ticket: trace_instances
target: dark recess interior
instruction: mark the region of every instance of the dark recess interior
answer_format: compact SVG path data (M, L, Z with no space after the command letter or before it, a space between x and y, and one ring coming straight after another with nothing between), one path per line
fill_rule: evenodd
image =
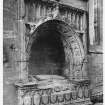
M39 75L43 74L48 75L63 75L63 71L65 63L65 55L64 51L63 44L60 38L60 34L55 30L50 29L50 26L49 29L45 30L42 29L42 30L37 33L37 36L35 40L32 45L31 50L31 52L29 62L29 74L34 75Z

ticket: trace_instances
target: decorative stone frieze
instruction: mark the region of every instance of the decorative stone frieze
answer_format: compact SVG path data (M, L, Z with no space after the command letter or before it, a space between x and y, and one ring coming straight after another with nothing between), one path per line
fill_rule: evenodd
M82 82L73 83L69 82L67 83L67 87L62 88L63 84L59 86L55 85L54 87L53 84L51 88L45 88L47 87L43 85L43 88L38 88L38 84L32 84L28 83L24 85L15 84L18 89L18 97L19 95L18 99L19 105L34 105L32 104L39 105L56 105L54 104L59 105L59 104L63 105L67 104L67 105L71 104L80 105L89 105L91 104L90 100L90 96L89 92L90 94L89 85L88 87L89 83L88 81L80 81Z

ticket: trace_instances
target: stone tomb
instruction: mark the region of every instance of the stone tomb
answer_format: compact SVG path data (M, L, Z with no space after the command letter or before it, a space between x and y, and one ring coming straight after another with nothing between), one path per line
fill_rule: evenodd
M86 65L84 61L85 57L84 50L81 42L78 35L69 25L62 21L55 19L51 20L49 20L43 23L37 27L33 33L29 36L27 36L26 47L27 59L28 57L29 61L27 64L28 68L28 80L27 82L19 81L15 84L17 88L18 97L19 101L18 105L55 105L62 104L60 105L79 104L86 104L91 104L90 101L89 81L86 74L84 67ZM38 53L42 53L41 52L38 48L46 48L47 46L44 45L49 45L48 47L50 47L53 49L52 53L50 51L50 55L51 54L54 54L55 60L52 56L52 59L49 57L46 61L50 59L50 61L56 61L56 56L58 61L58 62L50 62L52 65L52 63L56 64L57 63L61 66L54 67L56 68L52 67L50 70L51 65L50 64L49 69L44 67L44 65L41 65L42 67L40 70L40 66L34 69L34 66L31 70L32 64L31 66L32 61L31 60L36 56L32 55L39 51ZM40 55L35 57L37 57L37 62L37 64L34 58L33 60L38 66L38 61L40 63L39 64L44 63L43 60L45 61L46 56L47 55L45 55L41 58L39 57L43 55ZM56 51L56 53L58 48L61 52L57 55L53 52ZM41 54L49 54L42 51L43 53ZM63 57L63 59L59 58L59 56ZM57 40L58 41L60 42L58 44ZM38 46L38 42L40 46ZM38 50L32 49L34 48ZM49 39L51 38L52 40ZM54 46L52 45L55 44ZM54 48L56 49L55 51ZM48 51L50 50L45 50Z

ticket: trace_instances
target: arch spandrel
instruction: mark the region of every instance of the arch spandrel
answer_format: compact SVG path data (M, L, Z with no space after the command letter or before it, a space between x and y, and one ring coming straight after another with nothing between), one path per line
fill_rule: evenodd
M82 67L83 62L85 54L84 56L84 53L83 46L80 40L78 35L69 25L62 21L56 20L47 20L49 21L45 22L38 26L34 32L29 39L29 40L26 47L26 52L28 56L28 60L30 55L31 49L31 47L34 41L35 41L39 34L37 34L41 31L47 30L49 27L49 26L53 28L55 29L53 30L57 30L61 35L60 37L63 43L64 50L65 54L65 62L64 75L71 79L75 79L77 78L75 73L77 73L77 71L82 72L83 72ZM81 72L80 74L82 74ZM81 77L82 79L82 76Z

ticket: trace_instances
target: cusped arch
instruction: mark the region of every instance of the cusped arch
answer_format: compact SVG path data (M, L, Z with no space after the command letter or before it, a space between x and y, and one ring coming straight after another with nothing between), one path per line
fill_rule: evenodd
M64 49L65 55L65 64L64 75L71 79L75 79L77 78L75 74L76 71L81 71L82 67L82 65L84 58L85 55L84 54L83 46L77 33L73 30L71 26L64 22L59 20L55 20L55 19L53 20L49 20L45 22L38 26L34 32L31 36L28 42L26 51L29 56L30 56L31 48L32 45L34 41L35 41L39 34L37 34L41 31L47 30L50 27L59 32L60 34L60 38L62 41Z

